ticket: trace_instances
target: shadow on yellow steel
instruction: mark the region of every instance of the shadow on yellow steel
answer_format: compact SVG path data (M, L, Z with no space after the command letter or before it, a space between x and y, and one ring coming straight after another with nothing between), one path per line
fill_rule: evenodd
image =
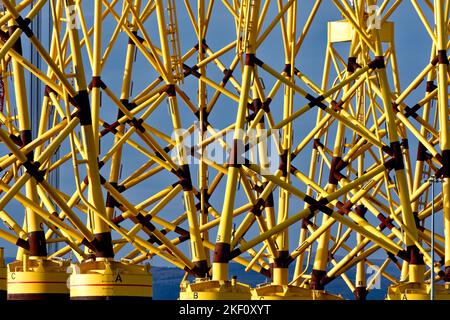
M180 293L179 300L251 300L251 289L249 285L237 282L236 278L234 278L230 281L224 281L199 279L197 278L192 284L188 281L183 281L180 286L181 290Z
M149 265L129 265L119 262L105 259L103 260L97 259L96 261L90 260L73 266L73 271L70 277L70 298L73 300L110 300L121 299L152 299L152 276Z
M7 286L6 283L7 272L5 263L4 258L4 248L0 248L0 301L6 299Z
M331 294L323 290L313 290L311 289L288 285L277 285L268 283L270 284L264 284L252 289L252 300L345 300L340 296Z
M401 283L399 284L390 286L387 293L386 300L430 300L430 284L426 283ZM435 284L434 287L435 292L434 299L437 300L450 300L450 286L448 285Z
M7 265L7 296L8 300L34 300L57 299L69 299L69 290L67 282L68 276L67 270L70 265L68 261L60 260L50 260L45 258L33 257L27 257L25 254L22 261L16 261Z

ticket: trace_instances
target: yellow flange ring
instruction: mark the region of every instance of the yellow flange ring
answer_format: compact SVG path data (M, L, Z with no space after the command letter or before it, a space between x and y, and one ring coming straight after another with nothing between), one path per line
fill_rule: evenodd
M73 300L93 300L136 299L152 300L152 278L151 274L110 274L98 274L72 274L70 278L70 298Z
M269 284L253 289L252 290L252 300L344 300L341 296L331 294L325 291L321 290L314 290L293 286L273 285Z
M67 283L67 279L69 275L65 272L40 272L36 271L26 272L19 272L9 271L7 275L7 282L8 300L33 300L56 299L69 299L69 291Z
M427 283L402 283L404 284L393 285L388 288L388 292L386 298L388 300L430 300L430 285ZM450 300L450 287L449 289L444 286L440 284L435 284L434 290L435 294L435 300Z
M250 300L251 298L250 288L248 285L237 283L235 285L231 285L231 282L207 281L185 284L180 293L179 300Z

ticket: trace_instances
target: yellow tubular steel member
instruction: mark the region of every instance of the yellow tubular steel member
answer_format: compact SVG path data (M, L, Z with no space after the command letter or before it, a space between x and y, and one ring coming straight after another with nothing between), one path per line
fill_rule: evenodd
M385 60L382 47L380 30L375 28L371 31L375 41L375 60L373 61L379 77L384 108L386 115L388 134L391 148L395 162L395 173L402 212L403 221L405 225L411 233L413 238L405 237L405 242L409 258L410 266L410 282L423 282L424 263L423 258L418 249L414 244L418 237L416 224L412 210L406 176L403 156L401 151L401 147L397 131L397 127L391 101L391 94L386 71ZM374 5L376 1L369 0L369 4Z
M16 97L16 103L18 111L20 136L23 144L26 145L32 141L32 134L27 99L24 71L22 66L13 58L12 63L14 78L14 86ZM47 255L45 238L45 234L43 228L43 222L41 218L33 212L30 208L26 208L26 227L24 227L28 234L30 249L29 256L46 257ZM38 197L36 187L36 183L32 178L26 182L26 196L33 201L37 201ZM10 35L20 30L18 25L13 19L9 23L9 31ZM20 36L12 48L22 54L22 48ZM31 151L25 156L32 162L34 158L34 153ZM11 4L15 6L15 1L11 1ZM19 260L22 257L18 256Z
M208 190L208 167L202 158L206 155L206 147L202 147L200 152L201 156L199 160L199 166L198 181L200 193L200 225L205 225L208 221L208 211L207 209L209 197ZM207 88L205 83L198 79L198 114L197 116L199 121L200 131L198 135L198 142L200 145L206 136L208 116L207 107ZM197 62L200 63L205 60L205 56L203 46L203 40L206 35L205 18L205 0L198 0L197 36L198 42L198 57ZM209 250L205 247L205 257L207 265L207 269L211 267L210 254ZM209 241L209 232L204 232L200 234L204 241ZM206 75L206 67L202 65L199 69L201 74Z
M323 290L324 288L322 281L326 274L326 267L328 263L329 251L328 247L330 240L330 232L328 229L319 239L311 277L310 288L316 290ZM333 153L329 175L327 190L328 193L333 193L337 187L340 175L339 164L342 159L342 145L344 140L346 129L345 125L340 120L337 125L337 129L334 146ZM358 38L356 34L353 37L351 42L347 69L348 71L347 76L351 76L356 70L355 66L356 64L356 58L354 54L354 48ZM324 214L322 220L322 225L326 224L329 218L328 215ZM344 88L344 92L344 97L349 89L349 83ZM343 106L343 110L349 105L347 101ZM330 208L334 208L331 205Z
M243 142L242 132L244 128L245 117L249 95L251 80L255 64L255 43L257 34L255 28L248 29L249 35L248 43L245 54L245 64L243 72L241 91L239 102L237 118L235 124L232 149L230 156L225 195L224 199L228 199L224 203L215 246L213 265L212 279L220 281L229 281L228 268L228 263L230 259L230 249L232 222L232 213L235 200L237 180L239 172L241 157L239 153L244 151L242 146ZM249 23L253 26L257 25L259 10L261 1L255 0ZM242 40L247 42L247 39Z
M88 188L89 199L98 214L91 213L90 222L93 226L93 232L97 243L95 255L100 258L111 258L115 256L112 247L112 242L110 230L101 219L97 218L97 214L104 216L106 216L106 210L101 185L100 183L98 157L97 140L94 134L91 109L87 88L80 46L78 31L76 28L69 28L69 32L73 63L75 70L76 77L77 93L74 99L76 106L79 109L78 116L80 120L83 142L85 149L88 172L89 183ZM95 1L95 24L99 25L101 22L99 15L101 15L101 0ZM70 8L74 4L73 0L69 0L66 4L66 13L67 17L71 16ZM100 103L93 95L93 103ZM101 32L97 28L96 31Z
M177 153L179 164L179 169L177 174L180 179L180 183L183 187L184 202L187 210L191 246L192 260L196 266L194 271L198 277L205 277L207 273L207 267L206 252L203 246L201 235L199 231L199 226L196 207L194 201L194 195L191 176L185 152L183 139L180 133L182 126L179 112L175 87L174 77L172 73L171 55L169 50L168 35L166 27L166 21L162 0L156 0L156 9L160 39L164 64L168 77L168 81L166 89L169 103L176 143Z
M278 251L273 263L273 284L285 286L288 285L288 266L289 246L289 238L288 227L284 231L278 234L276 239ZM294 82L295 43L297 10L297 1L294 1L292 5L288 10L287 15L287 38L288 42L284 44L287 55L285 58L285 70L288 81ZM293 129L292 122L283 128L282 147L282 152L280 160L280 166L282 173L281 179L290 184L291 151L293 138ZM277 222L281 223L288 217L289 209L289 197L290 195L288 191L280 188L279 197ZM294 91L291 87L285 86L283 118L289 117L293 113Z
M24 227L28 235L28 251L22 250L23 246L19 248L17 256L18 261L13 262L8 265L7 279L8 295L8 300L53 299L64 299L68 298L68 289L66 285L67 275L65 266L68 263L62 262L56 262L46 259L47 253L43 219L34 211L32 207L26 207L26 211ZM12 63L14 76L14 85L16 96L20 135L21 141L23 145L29 144L32 140L32 131L29 114L28 107L23 66L19 64L17 60L12 59ZM22 50L19 30L26 31L20 23L24 20L18 18L9 22L9 32L12 37L17 33L19 36L12 47L15 51L21 54ZM25 185L26 198L35 203L38 203L37 181L29 178ZM33 163L34 159L34 152L31 151L26 154L27 164ZM15 0L8 3L15 7ZM39 10L39 7L34 7L33 10ZM30 32L24 32L29 36ZM28 256L30 257L29 263Z
M445 244L445 274L444 279L446 283L450 283L450 144L448 96L448 69L449 61L447 55L447 43L448 39L447 20L444 15L444 1L440 0L434 0L437 34L438 66L438 93L439 97L438 102L439 124L440 130L440 144L443 161L442 171L443 181L442 191L443 199L444 226Z

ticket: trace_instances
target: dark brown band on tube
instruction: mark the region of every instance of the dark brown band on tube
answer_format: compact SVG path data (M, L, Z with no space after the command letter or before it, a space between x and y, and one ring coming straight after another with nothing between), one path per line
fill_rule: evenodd
M136 119L135 117L128 122L143 134L146 130L142 125L143 121L142 119Z
M438 88L434 83L434 81L427 81L426 86L426 92L429 93L433 92L434 90Z
M270 113L270 105L272 101L272 100L270 97L266 99L267 100L263 102L261 107L266 113Z
M310 108L314 108L312 107L317 106L322 109L326 109L327 108L325 104L323 104L324 97L321 95L317 97L315 97L309 94L307 94L306 93L305 98L310 101L308 104Z
M320 147L323 148L324 146L320 141L320 139L316 138L318 139L314 139L313 144L313 149L317 149L316 150Z
M283 251L278 251L278 255L274 260L273 267L276 268L288 268L290 263L293 261L289 254L289 252L287 251L281 250Z
M125 106L127 110L131 110L129 108L129 100L127 99L120 99L121 102L123 106ZM118 109L117 117L116 119L118 120L124 116L125 115L123 111L119 108ZM116 132L113 132L115 135L117 131L114 131ZM116 121L117 123L119 122L117 121Z
M18 238L16 242L16 245L28 251L30 248L29 242L28 241L21 238Z
M365 214L367 213L368 209L363 205L357 205L355 208L355 213L362 218L365 219Z
M33 37L34 34L32 30L29 26L31 22L32 21L28 18L25 18L25 19L20 16L15 19L15 20L18 25L19 28L23 31L25 35L29 38Z
M393 156L393 152L392 149L388 146L387 145L383 145L381 149L382 151L391 156Z
M409 260L409 255L407 251L406 250L402 250L397 253L397 257L398 257L403 260L409 262L410 258Z
M87 90L83 90L78 92L78 93L74 98L75 105L78 109L77 117L80 119L80 124L83 126L92 124L92 120L91 113L89 98Z
M106 208L113 208L121 206L121 203L116 200L108 191L105 204Z
M176 95L176 91L175 86L174 84L170 84L168 85L164 88L164 92L166 92L167 93L169 97L175 97Z
M376 56L373 61L372 61L367 65L372 69L384 69L385 67L385 61L384 56Z
M450 282L450 266L445 266L444 277L443 277L445 282Z
M256 58L255 54L250 54L250 53L245 55L245 65L253 67L255 64L255 58Z
M145 216L140 213L138 213L135 218L139 223L150 231L154 231L156 228L150 221L152 220L152 216L150 215L145 215Z
M408 150L409 148L409 142L407 138L404 138L402 139L400 144L403 149Z
M209 48L206 43L206 40L204 39L202 39L201 44L202 49L202 53L206 53L206 49ZM194 49L198 51L200 46L199 46L198 42L196 45L195 43Z
M133 33L137 39L140 43L142 43L146 40L145 39L139 36L138 35L137 31L132 31L132 35ZM132 38L130 37L129 36L128 44L132 45L136 45Z
M447 50L438 50L438 56L437 54L438 63L441 64L449 65L449 61L447 55Z
M391 218L387 218L381 213L380 212L377 216L377 217L380 221L381 222L380 226L379 226L381 230L385 229L386 227L390 230L395 227L394 226L392 223L393 220Z
M95 252L96 250L96 241L95 237L94 240L92 242L85 238L83 238L82 242L80 243L84 245L92 251Z
M119 216L114 217L111 221L115 224L118 225L126 219L121 215L117 215Z
M326 275L327 272L322 270L318 270L314 269L311 274L310 287L310 289L317 290L322 290L324 289L324 285L322 284L322 280Z
M338 112L344 108L342 107L344 103L345 102L341 100L338 102L337 103L334 99L331 103L332 109L337 112Z
M102 233L98 233L94 235L97 243L95 254L96 257L109 258L113 258L114 256L114 252L112 242L111 232L106 232Z
M260 273L261 274L267 278L272 278L272 276L270 270L263 268L261 268Z
M267 208L273 208L274 206L274 197L272 191L268 196L264 204L264 207Z
M22 45L21 42L20 37L14 44L12 47L12 49L16 51L18 54L22 55L23 53ZM17 27L19 26L16 25L8 27L8 31L9 35L7 39L5 40L8 40L11 35L19 28Z
M155 243L159 245L163 245L162 241L157 238L154 234L151 234L147 240L147 242L152 243L150 244L155 244Z
M233 145L230 153L228 165L231 167L241 167L243 163L243 155L245 148L241 139L234 139L233 141Z
M420 161L426 161L432 159L432 155L427 152L427 150L424 145L420 142L418 142L417 160Z
M30 232L28 234L29 252L30 256L45 257L47 256L47 252L45 236L45 232L41 230L42 231L38 231Z
M438 62L438 56L436 56L431 60L430 64L434 66L436 66Z
M112 124L108 124L107 122L104 122L102 126L105 128L100 133L101 137L102 137L109 133L117 134L118 131L115 129L120 126L120 123L116 121ZM119 112L121 112L120 109Z
M292 65L290 64L285 64L285 66L283 70L283 71L286 75L286 76L290 77L291 75L291 71Z
M206 260L201 260L199 261L194 261L194 266L193 271L198 277L202 277L203 278L207 276L208 272L208 265Z
M20 135L21 147L22 147L32 142L32 131L30 130L22 130L21 132L20 130ZM27 154L27 158L31 160L33 160L33 151L32 151Z
M178 175L180 179L179 182L181 186L182 186L184 191L189 191L193 190L193 188L190 171L189 166L190 165L185 164L180 166L178 171Z
M234 70L232 69L225 69L223 73L224 73L224 78L223 76L222 82L224 85L228 82L232 75Z
M341 157L333 157L331 163L330 169L329 178L328 182L333 185L337 185L342 176L336 169L337 165L342 159Z
M261 216L263 207L264 207L265 203L264 199L260 198L258 198L257 202L254 204L251 210L251 211L254 215L258 217Z
M345 204L340 201L337 201L336 207L338 208L338 212L343 215L346 215L350 213L352 211L350 210L354 204L349 200L345 203Z
M106 84L102 81L100 76L93 76L91 82L88 87L91 91L93 87L94 88L99 88L103 89L103 90L107 88Z
M423 255L422 255L417 247L418 246L413 245L407 247L407 251L410 259L409 262L412 265L422 265L424 264Z
M235 248L234 250L230 252L230 260L234 259L234 258L239 256L239 254L240 256L242 252L241 251L239 248Z
M184 77L187 77L192 74L194 76L197 78L200 78L201 76L201 74L197 71L198 67L196 65L193 67L192 68L187 65L183 63L184 75Z
M216 263L228 263L230 260L230 244L226 243L218 242L215 244L215 248L213 258L213 262Z
M354 73L358 68L362 68L361 67L357 62L357 58L355 57L349 57L348 60L347 67L347 71L351 73Z
M394 102L392 104L392 108L394 113L398 113L399 111L398 104Z
M301 228L302 229L303 229L307 230L309 225L311 225L312 224L310 220L305 218L306 219L302 219Z
M409 106L406 106L404 110L405 110L405 114L404 114L407 118L411 116L416 119L417 118L420 116L417 113L417 111L421 109L423 107L419 104L415 104L411 109Z
M32 177L39 183L43 182L44 180L45 172L39 170L40 164L37 162L35 162L35 163L30 160L27 160L27 161L23 163L23 165L26 169L28 174Z
M402 154L400 142L396 141L390 144L390 147L393 152L393 159L395 160L394 167L395 170L402 170L404 169L404 165L403 156Z
M49 86L50 85L45 85L44 90L44 95L48 97L50 96L50 92L51 93L55 95L57 95L56 91Z
M304 201L310 205L309 209L310 209L312 215L315 211L319 210L326 214L330 216L333 214L333 210L325 205L329 202L326 198L322 198L322 199L318 201L311 197L307 195L306 195L304 199Z
M398 261L397 257L395 255L388 251L386 251L386 253L389 258L390 259L395 263L399 262Z
M442 170L442 174L443 178L450 178L450 150L443 150L442 153L442 165L443 163Z
M368 291L366 287L356 287L354 292L355 300L360 301L366 301L366 298L369 292Z
M278 169L282 172L282 176L287 176L287 161L288 151L286 150L284 150L282 154L281 153L279 163L279 167Z

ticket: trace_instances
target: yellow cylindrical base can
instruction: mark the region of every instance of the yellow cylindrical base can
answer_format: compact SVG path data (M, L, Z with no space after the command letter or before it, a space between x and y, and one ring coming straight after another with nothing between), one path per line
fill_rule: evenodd
M181 285L179 300L250 300L251 298L250 286L238 282L234 280L230 281L209 280L197 279L192 284L185 280Z
M430 300L431 287L429 283L413 283L403 283L389 286L386 300ZM435 293L434 298L436 300L450 300L450 288L448 285L436 284L435 283L434 288Z
M264 284L255 288L251 290L252 296L252 300L344 300L342 296L332 294L327 292L323 290L314 290L300 287L296 286L286 285Z
M24 260L11 263L7 265L7 296L8 300L36 300L59 299L69 299L69 290L67 280L69 276L67 269L70 264L66 261L56 261L38 258L35 259L24 256Z
M129 265L119 262L108 260L98 260L85 262L78 264L73 267L73 272L70 277L70 300L122 300L126 299L139 300L151 300L153 295L152 284L152 276L149 265Z

